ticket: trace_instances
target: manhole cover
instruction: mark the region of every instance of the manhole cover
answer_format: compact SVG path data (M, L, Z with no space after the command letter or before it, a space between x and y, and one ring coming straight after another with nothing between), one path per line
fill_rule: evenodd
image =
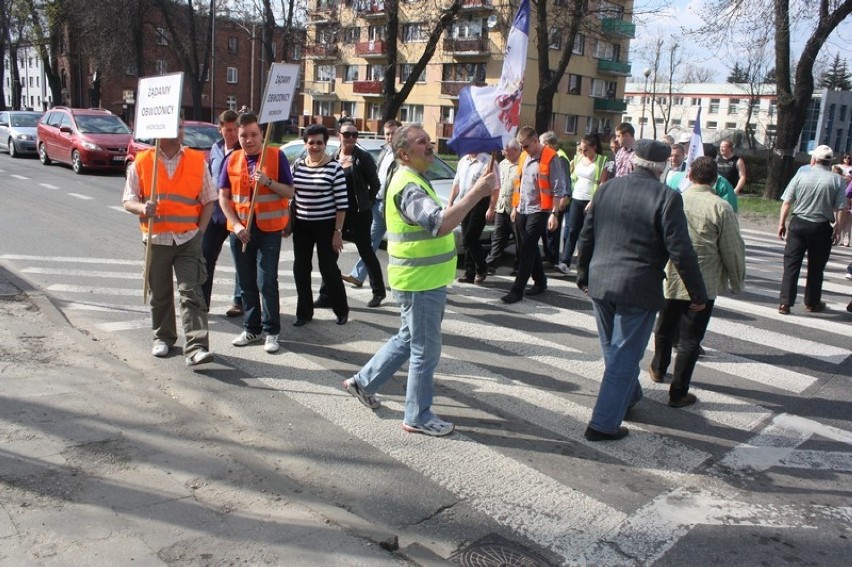
M550 563L541 556L522 547L496 534L491 534L473 543L466 548L456 552L448 560L465 567L551 567Z

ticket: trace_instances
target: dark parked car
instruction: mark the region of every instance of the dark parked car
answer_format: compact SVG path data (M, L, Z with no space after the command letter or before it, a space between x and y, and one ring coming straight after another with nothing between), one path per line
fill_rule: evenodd
M184 137L183 144L188 147L199 150L204 151L206 157L208 156L211 148L221 137L218 128L215 124L204 122L186 120L184 123ZM131 167L135 159L135 155L140 151L154 145L154 140L133 137L128 147L125 159L125 172Z
M0 115L0 147L8 151L11 157L19 157L25 154L36 154L37 123L44 113L31 111L2 111Z
M55 161L70 164L75 173L81 174L86 169L123 169L128 146L131 138L130 128L119 117L104 109L76 109L64 107L55 107L44 114L37 127L37 149L42 164L48 165Z

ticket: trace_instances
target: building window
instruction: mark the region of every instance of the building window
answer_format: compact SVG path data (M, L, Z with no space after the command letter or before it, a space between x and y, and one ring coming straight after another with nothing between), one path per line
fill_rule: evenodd
M352 27L350 28L345 28L343 31L343 35L344 43L351 45L360 42L360 37L361 27Z
M481 19L461 19L452 25L451 38L477 38L483 36L483 30L487 29L485 20ZM425 42L426 37L422 38Z
M442 81L482 83L485 81L485 74L486 68L485 63L461 63L459 64L444 64L442 68Z
M424 105L419 105L405 104L400 108L399 115L400 122L423 123Z
M672 127L679 126L681 125L681 119L673 119L669 122Z
M644 117L640 117L639 124L643 126L648 124L648 117L642 116Z
M688 120L688 128L693 129L695 125L695 120Z
M453 106L441 106L441 122L445 124L454 124L455 109Z
M632 124L633 120L632 116L624 116L623 118L623 122L630 123Z
M335 79L335 65L318 65L314 67L315 73L314 80L320 82L333 82Z
M302 46L300 45L294 45L292 49L293 49L293 59L294 61L298 61L302 59Z
M422 42L428 41L429 32L422 23L409 23L407 24L403 24L402 31L402 40L407 43Z
M382 105L379 103L369 103L368 108L368 119L375 120L380 120L382 117Z
M708 121L706 125L706 129L711 130L713 130L717 129L717 121Z
M399 80L401 84L407 81L413 70L414 64L401 64L399 71ZM426 83L425 74L425 67L416 81L418 83Z
M155 41L157 45L169 45L166 29L162 27L155 27Z
M737 124L734 122L726 122L725 125L725 129L729 130L733 130L737 129Z
M750 100L751 108L752 112L759 112L760 108L760 99L756 98Z
M369 81L382 81L384 78L384 65L380 64L367 65L367 74L366 79Z
M684 97L680 96L673 96L672 99L672 106L682 106L684 103Z
M229 54L238 54L238 38L232 36L227 38L227 50Z
M693 97L692 99L691 97L691 106L700 106L701 104L701 98L697 98Z
M354 119L356 115L356 102L352 101L341 101L341 111L345 111L349 117Z
M573 54L582 56L584 54L585 40L585 36L582 34L577 34L575 38L574 44L572 48L572 52Z
M315 33L316 43L320 45L331 45L337 43L337 29L330 27L317 27Z
M237 109L237 101L236 96L231 95L226 97L226 104L229 110L236 111Z
M345 65L343 69L344 71L344 82L351 82L358 81L358 67L355 65Z
M549 49L562 50L562 34L560 29L556 27L551 27L549 34Z
M28 77L28 86L30 87L34 87L34 77L30 76L32 77Z
M577 115L566 115L565 126L564 132L570 134L576 134L577 130Z
M234 84L238 82L238 71L236 67L227 67L226 74L226 82L230 84Z
M325 116L333 116L332 101L328 100L313 100L313 111L314 115Z
M739 111L739 107L740 99L730 98L728 105L728 115L736 115Z
M600 40L596 40L594 43L593 52L592 56L597 59L610 60L617 60L619 47L611 43Z
M384 41L386 37L386 26L369 26L368 31L368 41Z
M720 99L718 98L711 98L710 100L709 113L714 114L718 113L719 111L720 103Z
M166 74L168 71L167 66L167 62L164 60L156 60L155 66L157 75L161 75Z
M579 75L569 74L568 94L575 95L580 95L582 86L582 77Z
M613 99L615 96L615 91L617 87L617 83L613 81L608 82L598 79L592 79L591 90L590 96L594 98L606 98Z

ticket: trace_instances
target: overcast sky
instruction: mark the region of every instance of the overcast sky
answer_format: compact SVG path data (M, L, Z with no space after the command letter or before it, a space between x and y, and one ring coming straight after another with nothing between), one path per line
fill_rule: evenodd
M634 76L640 76L642 69L648 66L649 61L643 58L641 46L644 38L671 35L683 37L680 46L693 64L712 69L716 72L716 81L724 83L737 56L728 52L723 45L714 50L701 45L686 32L696 29L704 23L697 14L697 8L706 4L705 0L635 0L637 28L636 37L631 48L631 60ZM847 60L847 64L852 68L852 17L835 31L821 50L819 60L829 61L838 53ZM794 41L791 49L794 60L803 47L804 41L812 30L803 30L792 36L802 38L798 43ZM641 13L662 5L664 7L656 14ZM815 0L802 0L816 4Z

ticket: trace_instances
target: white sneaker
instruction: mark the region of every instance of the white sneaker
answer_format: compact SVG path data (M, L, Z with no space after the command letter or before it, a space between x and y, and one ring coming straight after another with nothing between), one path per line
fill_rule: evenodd
M214 358L213 354L203 349L197 351L193 355L186 357L186 366L195 366L211 362Z
M264 348L267 353L273 353L279 351L279 334L273 335L266 335L265 338Z
M560 263L555 266L554 267L555 270L561 272L561 273L566 275L569 273L570 269L568 265L564 263Z
M259 335L256 335L247 331L243 331L239 336L232 340L232 345L240 347L259 342L263 340L263 337Z
M156 340L153 345L151 352L153 356L160 358L165 357L169 354L170 349L169 345L165 342L161 340Z
M434 415L429 421L421 425L413 425L403 422L402 427L406 432L413 433L421 433L426 435L439 437L448 435L454 431L454 424L446 421Z
M852 272L847 272L844 277L847 279L852 280Z

